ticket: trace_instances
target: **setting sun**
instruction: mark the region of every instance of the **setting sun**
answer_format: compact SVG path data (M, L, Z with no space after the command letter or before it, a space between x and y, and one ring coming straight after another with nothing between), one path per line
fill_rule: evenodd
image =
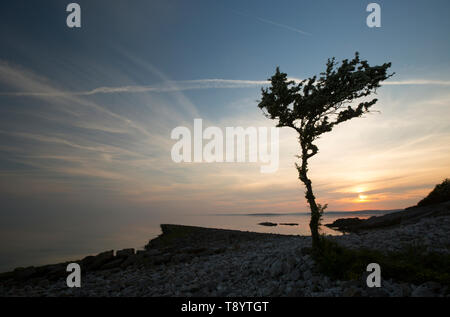
M366 202L368 197L367 195L359 194L358 198L359 196L358 202Z

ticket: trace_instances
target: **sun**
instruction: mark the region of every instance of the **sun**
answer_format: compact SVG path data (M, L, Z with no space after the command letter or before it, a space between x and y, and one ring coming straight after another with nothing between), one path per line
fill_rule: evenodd
M367 195L359 194L358 197L359 199L358 200L359 202L363 202L367 201L368 196Z

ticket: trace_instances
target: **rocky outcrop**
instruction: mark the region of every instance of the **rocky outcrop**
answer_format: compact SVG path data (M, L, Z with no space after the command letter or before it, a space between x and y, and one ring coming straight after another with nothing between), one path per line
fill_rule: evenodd
M347 218L339 219L330 224L326 224L326 226L346 232L358 232L366 230L376 229L404 225L408 225L416 223L423 219L431 218L450 215L450 201L432 206L420 207L412 207L405 210L367 219L351 218Z
M277 223L267 222L260 222L262 223L258 223L258 225L265 226L277 226Z
M351 231L356 227L360 225L363 221L363 219L357 218L342 218L334 221L333 223L329 224L325 224L325 226L343 231Z
M80 264L82 269L88 271L98 270L99 269L104 265L113 260L114 260L114 252L115 251L111 250L110 251L106 251L99 254L95 256L88 256L82 259Z

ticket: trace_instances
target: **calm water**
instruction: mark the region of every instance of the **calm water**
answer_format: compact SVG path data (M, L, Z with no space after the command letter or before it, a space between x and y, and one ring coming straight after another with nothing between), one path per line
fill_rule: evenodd
M16 234L9 239L7 244L2 246L0 250L0 272L10 270L19 266L40 265L80 259L87 255L95 254L107 250L133 247L140 250L151 239L155 238L161 233L160 224L165 223L189 225L207 227L292 235L309 235L309 214L284 214L281 215L166 215L153 219L135 219L127 223L115 224L109 224L105 221L101 226L89 227L83 227L82 234L78 232L70 232L66 229L55 229L48 232L37 231L21 235ZM380 215L381 212L362 212L356 213L344 213L324 215L323 224L332 222L338 218L351 217L367 218L374 215ZM341 233L323 226L322 231L327 234L340 235ZM257 225L261 222L270 222L277 223L277 226L271 227ZM294 226L281 225L278 223L298 223Z
M305 215L237 215L216 215L207 217L203 216L191 216L186 220L185 224L190 225L196 225L204 227L208 227L230 229L268 233L272 233L292 235L310 235L309 228L309 222L310 218L309 213ZM321 231L327 234L340 235L340 233L327 227L323 226ZM342 217L342 215L330 216L325 217L323 223L328 223ZM263 226L258 224L262 222L268 222L277 223L277 226ZM297 223L297 226L280 225L280 223ZM366 214L364 218L369 217ZM358 217L363 218L359 214Z

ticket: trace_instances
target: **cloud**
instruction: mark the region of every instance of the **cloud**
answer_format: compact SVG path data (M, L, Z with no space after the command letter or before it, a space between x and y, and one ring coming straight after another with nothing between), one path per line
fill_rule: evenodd
M31 188L21 185L33 181L50 190L62 182L74 194L96 191L113 192L118 196L124 193L142 188L152 188L154 183L170 183L174 177L182 180L183 176L170 169L170 148L173 143L169 136L170 128L178 125L196 114L196 109L178 89L171 86L164 74L158 73L157 76L172 93L166 96L152 96L144 93L122 97L115 97L110 100L97 100L87 97L93 94L80 94L63 91L59 86L27 69L10 63L0 62L0 84L18 91L35 91L39 94L22 94L33 99L19 98L13 100L9 98L2 110L8 115L1 118L0 138L2 159L0 163L0 186L4 184L14 192L31 196L38 192L39 188ZM157 72L149 65L145 65L151 74ZM171 99L174 95L176 103Z
M276 22L260 17L247 14L242 12L236 11L234 11L235 13L245 17L248 17L256 19L261 22L272 25L291 31L298 33L303 35L312 36L312 34L299 29L294 27Z
M429 85L446 86L450 86L450 81L440 80L417 79L416 79L412 80L394 81L387 81L382 84L383 85Z
M132 85L112 87L100 87L85 91L73 91L53 90L29 92L0 92L0 96L52 96L56 97L61 96L86 96L98 94L125 93L163 92L174 92L187 90L206 89L240 88L254 87L269 84L269 81L243 80L211 79L201 79L197 80L173 81L167 81L163 83L155 85Z
M106 130L113 123L119 122L125 129L130 127L149 137L152 137L146 130L131 120L110 110L104 106L83 98L79 98L79 94L75 93L61 91L58 87L48 81L47 79L19 66L0 61L0 81L20 90L19 91L10 93L6 92L0 93L0 95L9 96L25 96L36 97L56 106L58 111L63 112L67 115L81 118L85 113L90 112L90 116L94 113L108 117L109 121L104 119ZM96 121L96 126L101 130L101 125ZM22 90L36 91L30 93Z
M160 83L152 85L136 85L128 78L123 79L128 85L113 87L102 86L86 91L65 91L48 80L21 68L0 63L0 81L17 90L15 94L31 97L38 102L29 107L11 107L10 111L26 112L36 120L30 126L21 121L8 123L5 116L0 134L5 142L0 150L8 154L8 162L17 162L12 171L5 169L0 173L8 173L8 186L17 182L15 187L30 192L34 190L20 185L31 179L52 189L64 180L65 192L100 191L113 192L117 199L143 205L175 201L193 202L206 201L219 211L251 210L294 211L307 209L302 197L303 188L294 167L298 146L295 133L287 129L282 130L280 136L280 169L275 175L260 175L259 165L237 164L175 164L170 159L170 149L174 142L169 137L170 128L181 125L190 126L199 112L182 92L186 90L260 87L270 83L262 80L204 79L176 81L170 79L146 62L130 57L130 60L157 77ZM379 105L384 114L383 120L375 116L343 126L321 140L321 154L311 162L311 171L318 197L335 209L359 208L352 205L355 196L352 190L357 186L365 186L367 191L375 191L367 202L373 208L406 206L418 199L427 184L440 177L448 159L448 137L448 125L441 119L449 101L448 95L434 95L412 100L410 96L389 98L389 94L403 93L399 86L381 97ZM217 119L205 118L205 126L262 126L275 124L261 116L252 95L225 105L228 113ZM393 85L446 85L445 81L415 79L389 82ZM387 187L400 187L410 183L418 184L420 193L415 191L403 196ZM376 199L391 194L382 202ZM169 94L152 94L152 92L166 92ZM118 94L106 99L106 94ZM26 91L40 93L28 95ZM302 79L289 78L297 82ZM408 103L407 111L402 107ZM90 98L96 95L103 98Z
M0 92L0 96L18 96L53 97L76 96L88 96L100 94L129 93L149 93L154 92L158 93L171 92L176 92L192 90L211 89L219 89L248 88L265 86L270 84L270 81L262 80L217 79L198 79L179 81L168 80L162 83L151 85L131 85L111 87L104 86L95 88L91 90L81 91L68 91L53 89L46 89L42 91L29 91L7 92ZM441 86L450 86L450 81L440 80L418 79L413 80L393 81L386 81L381 85L392 86L430 85ZM302 79L292 77L287 79L299 83Z

